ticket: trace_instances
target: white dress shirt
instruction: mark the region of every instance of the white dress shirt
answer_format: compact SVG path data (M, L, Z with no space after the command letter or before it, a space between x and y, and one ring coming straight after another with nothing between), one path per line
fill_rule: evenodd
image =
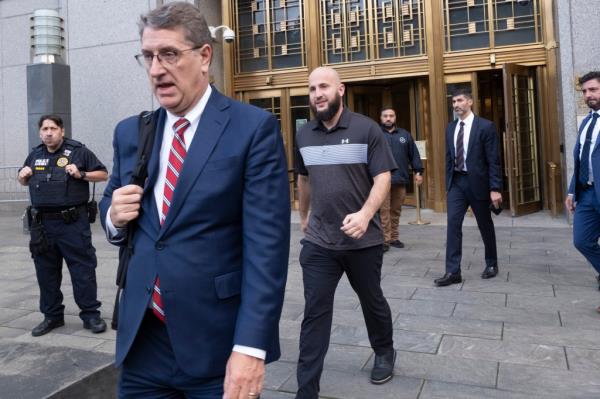
M584 162L588 162L589 164L589 179L588 183L593 183L594 181L593 171L591 161L592 154L595 147L598 135L600 131L600 110L590 112L590 114L595 113L599 115L597 118L595 126L593 131L590 145L589 158ZM587 131L589 127L593 120L593 117L590 117L588 121L584 127L581 134L579 138L580 146L580 153L579 151L580 163L585 161L581 160L581 155L585 142Z
M472 124L473 124L474 116L473 112L469 112L471 113L463 120L459 119L457 122L454 133L454 137L453 139L455 150L455 156L456 154L456 145L458 133L460 129L460 122L464 122L463 133L464 162L464 171L467 171L467 164L468 150L468 146Z
M158 215L162 215L163 196L169 155L174 135L173 125L181 117L166 111L167 116L164 126L163 135L160 152L158 176L153 191L155 202L157 207ZM204 94L195 106L187 113L183 117L189 121L190 125L184 133L184 138L186 150L188 151L194 137L201 117L210 96L212 92L212 88L209 84ZM113 224L110 218L110 207L106 216L107 237L112 243L122 241L126 235L126 228L121 228L117 229ZM266 350L239 345L234 345L233 350L234 351L265 360L266 356Z

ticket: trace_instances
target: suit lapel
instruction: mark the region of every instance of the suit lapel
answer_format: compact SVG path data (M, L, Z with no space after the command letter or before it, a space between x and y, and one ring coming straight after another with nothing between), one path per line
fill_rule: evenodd
M188 150L184 163L183 169L178 179L176 188L173 194L173 199L166 219L159 234L160 239L173 223L184 204L186 198L195 181L201 173L208 159L223 133L229 121L229 114L225 111L228 107L228 100L214 89L202 114L192 142Z
M453 162L455 159L456 154L455 154L454 133L456 128L457 122L457 120L454 120L454 121L450 123L447 133L447 140L450 150L452 157Z
M473 123L471 127L469 138L469 140L467 150L467 160L469 156L474 145L474 141L478 138L479 132L479 118L476 116L474 116Z

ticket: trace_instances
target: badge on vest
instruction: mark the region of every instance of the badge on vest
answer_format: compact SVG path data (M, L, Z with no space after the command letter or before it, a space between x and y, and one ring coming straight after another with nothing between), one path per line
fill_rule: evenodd
M49 159L36 159L34 165L35 166L47 166L49 162Z
M401 137L400 136L399 141L404 144L404 143L408 142L407 141L405 137Z
M68 158L64 157L61 157L57 159L56 165L61 168L66 166L68 163Z
M68 157L70 155L72 151L68 149L65 149L63 153L64 156Z

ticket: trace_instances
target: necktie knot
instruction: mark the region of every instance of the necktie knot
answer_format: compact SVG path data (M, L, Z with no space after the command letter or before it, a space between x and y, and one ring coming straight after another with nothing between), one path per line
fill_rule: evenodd
M461 127L464 127L465 123L464 121L461 121L460 124Z
M596 113L598 112L593 112L592 114L592 118L594 119L598 119L596 118L600 117L600 114Z
M183 137L183 135L190 123L187 119L183 118L180 118L174 123L173 128L174 131L178 136Z

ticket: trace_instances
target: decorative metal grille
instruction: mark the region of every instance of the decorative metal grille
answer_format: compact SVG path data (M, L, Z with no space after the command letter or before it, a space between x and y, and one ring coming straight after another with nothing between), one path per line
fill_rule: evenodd
M325 64L351 62L416 55L421 55L425 53L425 37L423 0L320 0L323 59Z
M236 72L240 73L272 70L286 68L301 67L305 65L304 26L304 0L235 0L235 13L236 27L239 39L236 44Z
M374 58L389 58L416 55L420 55L425 53L424 43L425 33L423 7L422 1L418 0L374 0L373 4L376 21L375 25L376 47L376 53Z
M487 48L506 45L537 43L542 42L542 33L540 0L444 0L444 19L446 51L457 51L480 48Z
M542 42L541 19L539 0L522 0L518 1L512 0L494 0L494 17L493 21L494 33L494 42L495 46Z

